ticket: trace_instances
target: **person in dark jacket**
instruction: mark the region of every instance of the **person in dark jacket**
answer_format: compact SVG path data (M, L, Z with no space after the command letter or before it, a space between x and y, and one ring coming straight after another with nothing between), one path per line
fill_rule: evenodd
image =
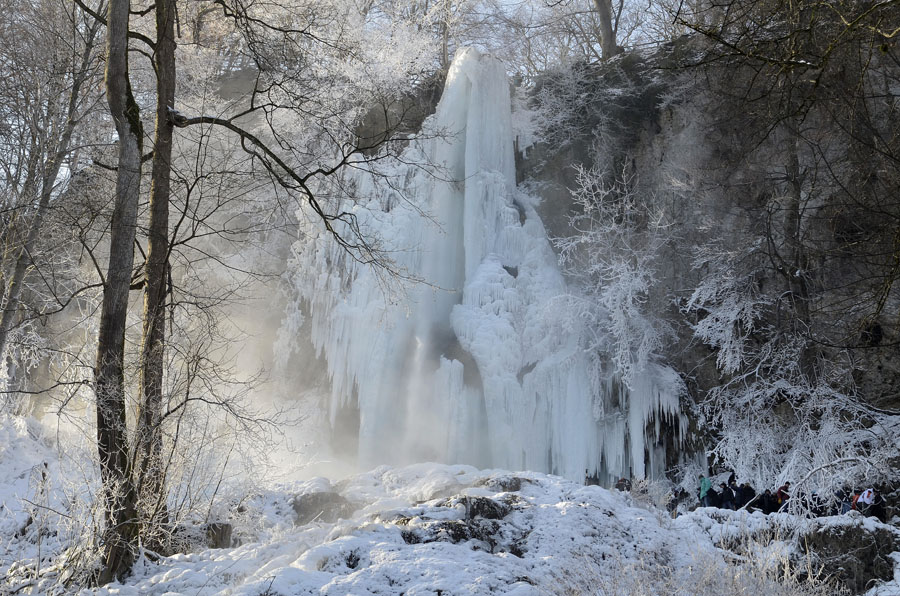
M874 493L873 503L869 507L867 514L875 517L883 523L886 523L885 501L880 492L876 490Z
M728 509L735 510L735 495L732 489L724 483L720 483L720 507L724 509Z
M741 487L737 485L735 480L731 479L728 483L728 488L733 496L733 509L735 510L739 509L743 505Z
M740 492L739 507L745 507L749 510L752 511L754 507L754 501L756 498L756 492L750 484L745 482L740 487Z
M809 507L809 514L813 517L823 517L829 514L829 509L827 500L820 495L817 490L814 490L810 496L808 501Z
M760 497L758 501L760 510L767 515L777 510L777 501L775 497L768 488L764 492Z
M847 487L843 487L835 492L833 501L834 505L832 511L832 515L845 514L852 510L852 491Z
M719 508L721 505L721 494L714 489L716 488L710 488L709 495L709 501L711 507Z

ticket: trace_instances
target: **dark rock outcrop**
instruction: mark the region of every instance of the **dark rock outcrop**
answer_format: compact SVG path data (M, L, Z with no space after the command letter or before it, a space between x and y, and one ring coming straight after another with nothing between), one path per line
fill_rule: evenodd
M890 554L900 550L900 531L886 525L868 523L858 515L842 516L841 523L817 525L800 536L798 542L801 548L814 557L815 561L824 566L825 573L831 575L855 594L860 594L868 590L878 581L890 581L894 575L894 562Z
M296 515L295 520L296 525L303 525L313 521L332 522L348 517L355 511L356 506L336 492L319 492L299 495L290 503Z
M229 548L233 546L232 536L233 530L232 524L225 522L213 522L205 525L205 531L206 543L209 548Z
M518 506L522 506L519 498L507 498L495 499L484 497L461 495L437 502L437 507L453 508L461 512L461 519L438 519L416 516L402 516L395 519L394 524L402 526L401 535L406 544L418 544L436 542L445 542L456 543L473 541L473 548L486 551L494 554L504 552L520 557L523 555L523 545L526 537L521 530L503 520Z
M492 476L477 483L476 486L483 486L489 489L501 492L517 492L521 490L523 482L529 482L528 480L515 476ZM533 369L533 365L530 367Z

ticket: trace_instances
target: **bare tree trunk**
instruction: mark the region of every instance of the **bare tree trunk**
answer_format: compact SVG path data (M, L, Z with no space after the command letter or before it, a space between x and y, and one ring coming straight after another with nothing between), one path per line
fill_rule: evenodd
M599 20L601 39L601 46L602 58L606 60L620 53L620 50L616 43L613 21L613 14L611 0L594 0L595 7Z
M175 0L156 0L157 38L154 58L157 80L157 104L150 204L149 238L143 316L143 339L141 355L141 405L138 420L138 489L142 504L148 508L148 521L155 526L165 523L167 519L165 495L165 471L161 460L162 450L162 438L160 426L162 417L162 397L165 347L165 307L168 260L168 227L173 129L171 111L174 107L176 77L174 24L175 20Z
M111 0L108 8L106 86L107 99L119 138L119 151L115 201L111 224L109 266L104 286L95 374L98 446L105 511L104 567L97 578L102 585L127 573L134 561L134 546L138 532L134 491L128 454L124 376L124 337L134 257L133 250L140 188L141 154L143 132L138 107L133 97L128 76L128 31L130 0Z
M444 72L449 71L450 62L449 51L449 25L446 21L442 23L441 38L441 54L440 58L441 62L441 67Z
M14 273L10 274L10 270L14 271L15 265L18 261L18 254L14 247L24 242L23 235L28 235L21 228L27 227L27 211L23 207L34 200L34 196L37 191L37 183L39 156L39 152L35 146L22 169L26 170L25 177L19 192L19 209L13 207L10 211L9 219L3 229L3 242L4 252L2 256L3 270L0 270L0 304L10 305L7 299ZM33 139L30 145L34 146L38 144ZM13 313L15 309L10 309Z

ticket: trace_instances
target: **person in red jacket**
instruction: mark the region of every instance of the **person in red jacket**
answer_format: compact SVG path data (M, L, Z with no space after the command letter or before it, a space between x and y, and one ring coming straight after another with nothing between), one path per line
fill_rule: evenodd
M777 502L779 506L779 510L783 508L785 503L789 500L790 496L790 482L786 481L777 491L776 496Z

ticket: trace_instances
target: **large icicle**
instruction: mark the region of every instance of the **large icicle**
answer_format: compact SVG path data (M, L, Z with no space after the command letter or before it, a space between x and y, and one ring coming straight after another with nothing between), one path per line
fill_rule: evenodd
M403 184L402 194L378 184L379 177L359 173L351 182L367 203L350 204L363 230L376 230L401 269L426 281L398 298L385 293L376 271L351 261L327 235L319 235L314 221L295 248L293 284L311 319L313 345L325 357L332 384L331 423L341 408L356 407L359 411L359 453L361 466L429 460L551 472L581 480L586 469L613 476L646 474L645 453L654 454L660 419L665 416L680 422L677 396L656 381L666 376L650 370L623 402L621 386L611 379L606 387L592 388L577 331L566 313L566 287L532 198L519 193L515 186L509 87L503 63L470 48L457 52L436 114L425 123L426 140L409 148L393 173ZM439 175L429 176L422 164L438 165Z

